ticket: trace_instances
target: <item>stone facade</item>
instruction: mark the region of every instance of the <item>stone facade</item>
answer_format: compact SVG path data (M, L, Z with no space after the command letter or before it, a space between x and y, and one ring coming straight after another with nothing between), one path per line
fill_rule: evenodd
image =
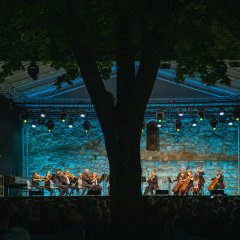
M206 178L215 177L215 170L219 168L223 170L227 186L227 194L238 194L238 161L237 157L238 151L237 137L238 131L238 126L227 126L227 124L219 124L216 131L212 130L207 120L195 127L191 127L191 119L187 119L183 120L183 125L180 132L176 132L174 126L174 121L167 119L163 121L163 125L159 132L160 146L160 151L146 151L146 132L143 132L141 140L142 175L148 177L151 171L155 169L159 177L159 183L163 189L173 188L168 185L167 177L174 179L177 175L180 168L185 165L194 170L199 166L203 167L206 173ZM28 147L28 151L25 154L25 164L24 175L30 176L33 171L37 171L40 175L44 175L48 171L53 171L60 166L63 169L67 168L75 174L82 172L84 168L89 168L96 171L100 174L105 173L109 173L109 166L102 132L97 121L91 121L92 128L87 135L82 129L82 122L75 122L72 129L68 128L67 124L55 121L55 127L51 133L48 132L45 126L38 126L34 129L29 126L25 126L27 137L25 143ZM208 185L209 181L205 184Z

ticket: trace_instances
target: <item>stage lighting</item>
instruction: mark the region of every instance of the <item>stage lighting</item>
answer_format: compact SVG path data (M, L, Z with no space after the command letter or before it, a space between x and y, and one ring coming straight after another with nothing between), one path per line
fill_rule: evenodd
M156 116L158 123L161 123L163 120L164 116L164 112L158 112L157 111Z
M192 120L192 126L195 127L197 126L197 122L195 118Z
M219 111L219 115L222 116L225 114L224 111L224 109L222 107Z
M70 128L73 128L73 121L71 119L68 124L69 129Z
M203 109L201 109L201 111L200 109L198 113L200 121L203 121L205 117L205 113Z
M38 65L36 65L36 62L31 62L29 66L28 67L28 74L33 80L37 80L38 79L39 69Z
M37 124L35 120L33 120L31 124L32 128L36 128Z
M81 118L84 118L86 116L85 112L81 112L80 115Z
M54 126L54 122L52 120L48 120L46 124L46 126L48 130L48 132L51 132L53 130Z
M43 111L41 111L40 116L43 118L47 117L46 116L45 112Z
M181 126L182 128L182 123L180 119L177 119L175 123L175 127L177 132L180 132Z
M217 128L218 122L216 118L212 118L210 121L210 125L211 125L213 131L214 129L214 132Z
M146 125L145 120L142 125L142 131L143 133L146 127Z
M66 122L66 118L67 114L68 113L65 112L61 113L61 117L60 115L61 119L61 122Z
M162 126L161 122L160 124L159 122L157 125L158 128L161 128Z
M235 109L234 112L233 111L235 121L239 121L240 119L240 109Z
M232 118L229 118L228 123L229 126L232 126L233 125L233 121Z
M89 131L91 127L91 126L90 122L86 120L87 121L84 121L83 125L83 129L85 133L89 132Z
M23 112L21 115L21 117L24 123L27 123L29 119L29 115L28 112Z
M179 108L178 113L179 116L182 117L184 115L183 112L182 108Z

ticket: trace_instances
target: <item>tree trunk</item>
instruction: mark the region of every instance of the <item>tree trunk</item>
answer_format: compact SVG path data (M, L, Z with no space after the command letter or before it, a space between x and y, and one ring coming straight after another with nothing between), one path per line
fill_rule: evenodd
M141 215L139 215L141 203L141 173L140 150L140 143L141 129L137 129L130 121L125 120L112 127L112 134L105 137L106 149L107 149L110 167L110 189L111 211L111 229L115 239L133 239L139 230L137 228L140 224L140 219Z

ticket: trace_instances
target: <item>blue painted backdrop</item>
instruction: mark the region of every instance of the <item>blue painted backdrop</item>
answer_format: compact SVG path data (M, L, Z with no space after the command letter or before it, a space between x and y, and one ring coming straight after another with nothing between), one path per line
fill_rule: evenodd
M143 132L141 142L142 169L143 175L148 177L152 169L156 170L159 177L159 183L164 190L168 188L167 176L174 178L182 166L188 166L194 170L199 166L202 166L206 173L207 177L215 177L215 170L219 168L223 170L227 186L227 193L232 194L237 194L238 188L238 161L237 157L238 151L238 129L237 124L231 127L226 124L219 124L216 131L212 131L208 119L196 127L191 126L192 119L184 119L182 128L179 133L175 131L174 121L170 119L165 119L162 128L160 128L160 151L152 152L145 150L146 144L146 132ZM92 127L89 133L86 135L82 129L82 121L74 122L74 128L69 129L66 123L55 121L55 128L50 134L44 126L38 126L34 129L25 124L25 145L24 168L24 175L30 176L34 170L43 175L48 171L53 171L60 166L63 170L67 168L75 174L82 172L84 168L88 167L92 170L96 170L99 174L105 173L109 173L109 167L102 132L97 121L91 121ZM207 181L206 186L208 185L209 181Z

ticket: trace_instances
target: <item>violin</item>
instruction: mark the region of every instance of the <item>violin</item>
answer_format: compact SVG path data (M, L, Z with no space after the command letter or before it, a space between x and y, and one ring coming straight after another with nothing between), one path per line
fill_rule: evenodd
M217 177L215 177L212 181L208 188L209 191L213 190L218 182L219 181Z

